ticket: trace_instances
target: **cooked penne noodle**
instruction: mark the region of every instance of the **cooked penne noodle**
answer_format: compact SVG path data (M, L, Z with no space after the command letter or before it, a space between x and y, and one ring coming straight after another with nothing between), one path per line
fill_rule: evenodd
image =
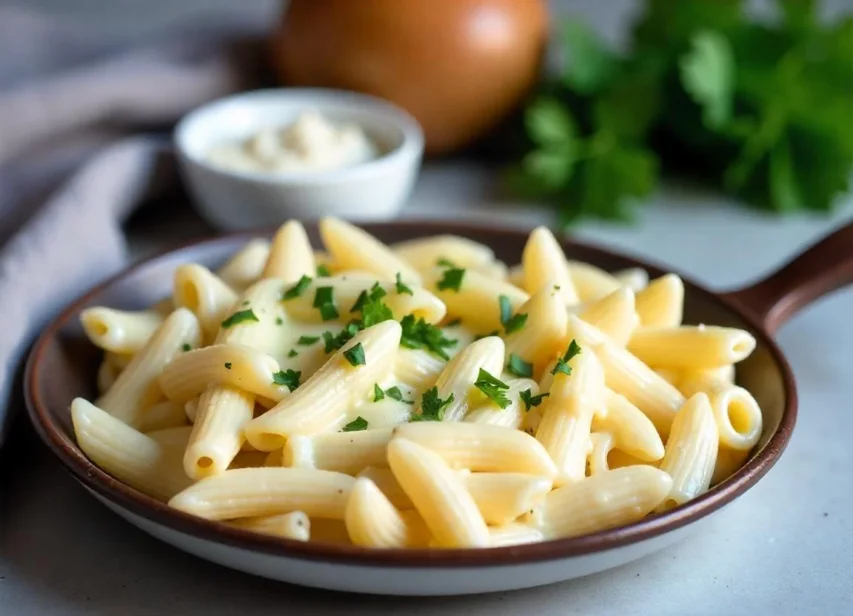
M438 323L444 318L446 311L444 304L440 299L422 287L409 285L412 294L397 292L396 282L381 282L373 278L357 277L347 274L337 277L327 278L317 278L311 281L299 296L285 300L283 304L291 318L307 322L323 323L323 315L314 305L317 289L323 287L331 288L336 309L345 320L359 316L359 312L353 312L352 308L360 299L361 294L369 291L376 285L386 293L381 299L391 311L397 321L410 314L418 318L422 318L429 323Z
M443 422L461 421L468 411L471 401L469 393L477 379L481 369L497 376L502 371L504 359L504 341L495 336L490 336L475 342L464 349L447 363L436 382L439 397L443 400L453 397L451 401L444 409ZM419 401L413 410L414 414L420 414L422 408Z
M224 520L280 514L301 511L311 517L343 519L347 500L355 479L344 474L312 469L268 468L248 468L231 470L201 480L174 496L169 502L170 507L210 520Z
M211 385L217 385L235 387L277 402L285 397L289 392L287 386L274 384L274 376L280 369L278 362L264 352L247 346L236 344L217 344L181 354L168 365L158 377L158 383L164 395L171 400L182 402L197 397Z
M394 281L397 274L407 283L420 285L421 277L414 268L396 254L387 246L366 232L342 220L332 217L325 217L319 221L319 228L324 244L338 266L343 270L354 269L372 272L381 280Z
M184 405L180 403L172 401L165 401L153 405L143 410L137 419L138 423L134 427L141 431L146 433L164 429L185 426L189 423L184 409Z
M657 374L667 382L674 386L674 387L678 388L682 377L682 371L677 370L673 369L663 368L657 368L653 370Z
M246 437L253 446L262 451L269 451L282 447L287 437L298 434L307 435L338 429L349 407L392 369L402 331L398 322L385 321L360 332L340 350L331 356L326 364L297 389L263 415L250 421L245 428ZM362 348L365 361L364 365L353 366L346 358L346 354L358 344Z
M274 236L268 257L261 275L262 278L277 278L287 282L298 281L303 275L314 276L316 272L316 265L312 248L304 227L299 221L291 220L282 225Z
M661 433L667 435L675 414L684 402L684 398L678 390L667 382L627 350L615 345L601 332L592 326L576 317L569 315L569 338L577 339L582 346L593 348L603 367L606 386L613 391L624 396L650 418Z
M209 388L200 397L192 434L184 456L184 469L188 476L196 480L225 472L234 458L241 449L244 441L243 426L252 418L254 409L254 399L252 395L234 388L218 386Z
M188 310L180 308L173 312L118 377L112 387L96 402L97 406L130 425L138 425L141 415L145 409L159 401L162 395L156 381L158 375L163 369L177 354L181 353L185 345L196 347L200 341L200 328L197 318Z
M431 538L431 534L422 517L416 511L400 512L370 479L363 477L355 480L346 508L345 522L348 533L353 543L365 547L384 548L427 547Z
M515 523L489 528L490 542L490 547L501 547L539 542L544 540L544 536L540 530L527 524Z
M636 308L642 327L676 327L681 325L683 315L684 287L682 280L676 274L667 274L653 281L644 289L636 294Z
M545 496L552 489L552 481L546 477L520 473L467 473L463 475L467 489L487 524L492 525L501 525L508 524L541 503Z
M175 306L183 307L192 311L198 319L207 340L212 340L216 335L222 322L231 312L238 298L237 293L222 280L205 267L197 264L186 264L178 267L175 272L173 287L173 302Z
M548 286L555 288L559 291L567 307L580 302L572 280L569 267L562 249L550 230L545 227L538 227L532 231L524 248L522 256L525 288L530 294L535 293Z
M707 491L715 467L719 443L718 431L708 397L703 393L698 393L687 400L675 417L665 449L666 453L659 467L672 477L672 488L666 500L661 504L660 509L665 510L681 504Z
M506 356L514 355L533 365L533 378L539 378L550 361L564 350L568 342L565 337L568 317L563 299L552 285L547 285L534 294L518 309L518 313L528 315L523 328L506 336Z
M192 481L182 473L179 454L173 455L156 441L81 398L75 398L71 405L71 417L78 445L90 460L106 472L136 489L164 502L188 486Z
M614 437L613 447L645 462L659 461L664 455L664 445L654 425L649 418L623 396L607 390L605 397L606 412L602 415L598 415L593 419L592 430L598 432L608 432Z
M86 335L93 344L102 349L115 353L131 355L138 352L148 341L162 324L164 319L162 315L152 310L142 311L129 311L119 310L103 307L92 307L81 311L80 320Z
M444 548L461 547L486 547L489 543L489 533L485 522L462 479L437 453L405 438L393 438L388 447L388 463L393 473L423 519L427 527L439 546Z
M641 268L629 268L615 272L611 275L618 280L622 286L626 287L637 293L641 291L647 287L649 283L649 277L648 272Z
M314 468L356 475L366 467L386 466L386 449L392 433L392 429L370 430L319 434L308 436L290 436L284 446L282 456L282 465L287 467L302 468Z
M491 401L481 404L467 413L462 421L468 422L493 425L520 429L525 419L526 408L520 397L520 392L528 390L533 397L539 394L538 384L530 379L507 379L506 383L510 388L505 392L510 404L502 409Z
M427 271L438 265L440 260L445 260L460 268L474 268L488 265L494 262L495 256L493 250L487 246L460 236L450 235L441 235L404 241L393 244L390 247L397 256L419 271Z
M213 344L240 344L258 349L273 355L280 351L283 341L283 327L278 324L277 320L287 316L281 302L282 294L286 286L282 281L274 279L266 279L253 284L239 297L233 311L221 325Z
M637 521L655 509L670 493L673 481L667 473L650 466L639 465L603 472L581 481L568 484L549 493L536 517L541 520L541 530L547 538L574 537Z
M608 470L612 470L629 466L642 465L648 465L654 467L659 467L659 461L651 462L643 461L628 454L619 449L612 449L608 452L607 461Z
M216 273L218 277L235 290L243 290L259 279L267 262L270 251L270 242L260 239L254 239L249 242L226 262Z
M742 361L752 353L756 345L756 340L750 333L740 329L699 325L701 326L682 326L675 328L659 328L645 327L637 331L632 337L628 347L631 352L649 366L656 367L696 370L724 367Z
M579 314L579 318L591 324L609 337L612 342L622 347L626 345L639 325L639 318L635 309L635 299L633 291L623 287L587 306Z
M311 534L311 527L309 517L303 511L294 511L289 513L274 515L244 518L232 520L228 523L241 529L263 534L299 541L308 541Z
M444 268L436 268L424 274L424 287L434 294L445 304L448 314L462 319L467 327L478 333L487 333L502 329L500 299L502 295L508 298L512 310L515 314L529 298L528 294L509 283L496 281L481 273L470 269L465 269L458 287L438 288L448 270Z
M707 394L718 430L721 447L749 452L758 443L763 429L763 419L760 408L754 397L745 389L730 383L723 379L708 375L690 373L680 382L680 389L685 396L691 396L702 391Z
M464 468L476 472L512 472L527 473L552 478L556 476L557 470L548 453L536 439L521 431L497 426L460 422L419 422L398 426L394 431L395 435L412 441L438 454L453 468L459 469Z
M582 480L586 473L586 461L590 446L589 436L593 415L603 407L605 390L603 369L594 352L585 349L570 361L571 375L561 372L557 374L549 391L550 395L542 404L542 416L536 434L536 440L540 442L555 463L558 473L556 480L557 485Z
M593 432L590 436L590 448L586 463L588 476L600 474L609 470L609 462L608 458L610 453L614 448L615 440L612 434L608 432Z
M146 436L154 440L163 447L176 453L182 456L190 437L192 427L187 425L160 429L146 433Z
M389 468L372 467L367 467L358 474L358 477L364 477L371 480L397 509L404 510L413 509L414 505L403 490L393 473ZM387 465L387 460L382 463Z
M394 374L396 378L410 387L422 391L432 386L446 365L445 361L423 349L414 349L400 348L397 353L394 365Z
M120 372L121 371L106 359L105 359L100 362L97 374L97 385L98 393L101 394L105 393L115 382Z
M622 283L612 275L605 271L590 264L570 260L567 265L579 301L585 303L598 301L623 287Z

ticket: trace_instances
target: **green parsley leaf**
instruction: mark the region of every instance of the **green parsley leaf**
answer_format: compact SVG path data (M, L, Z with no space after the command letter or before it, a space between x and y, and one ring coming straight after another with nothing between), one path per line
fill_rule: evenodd
M443 349L455 347L459 340L445 337L442 330L436 326L428 323L422 318L415 319L414 315L407 315L400 321L402 329L401 346L412 349L425 349L443 359L448 360L449 356Z
M519 391L520 399L525 405L525 410L528 411L532 408L540 405L544 399L550 395L549 393L538 394L534 396L532 393L532 389L529 388L520 392Z
M517 355L511 352L507 366L507 371L516 376L526 378L531 378L533 374L533 365L527 362Z
M309 346L315 343L320 340L320 336L309 336L303 335L298 339L297 344L303 346Z
M291 392L298 388L300 384L301 371L295 371L291 369L284 371L279 371L273 374L273 384L286 386Z
M355 420L347 424L342 428L342 432L362 431L368 429L368 421L359 415Z
M447 399L443 400L439 397L437 386L433 386L422 393L421 408L421 414L412 414L410 421L414 422L419 421L442 421L446 407L453 402L454 398L453 392Z
M335 319L339 316L339 312L333 304L324 304L318 307L321 317L323 321L327 321Z
M291 349L288 354L287 357L290 358L298 356L298 352L294 349Z
M719 129L731 120L732 112L735 74L735 63L732 50L726 38L720 33L709 30L703 30L696 33L691 40L691 50L680 59L680 74L684 89L703 110L703 120L709 129Z
M618 70L618 60L591 28L581 21L569 21L564 24L562 35L563 48L566 55L566 70L563 78L566 84L578 93L585 94L593 94L601 90L613 80Z
M411 296L413 295L413 290L402 281L401 274L398 272L396 275L396 281L395 285L397 294L407 294Z
M191 344L185 343L182 346L182 350L183 352L187 352L191 350L192 348Z
M512 309L511 300L506 295L499 295L500 320L507 334L516 332L523 328L526 323L528 316L525 312L512 316Z
M499 300L500 320L501 324L505 326L512 316L512 308L511 301L509 297L505 295L499 295Z
M280 317L276 317L275 321L276 325L280 326L283 325L284 320Z
M334 304L334 287L330 287L320 287L316 288L313 303L313 308L319 308L324 305L329 304Z
M494 402L503 410L510 404L510 400L506 396L505 392L509 389L509 386L481 368L474 386Z
M458 292L461 287L465 272L465 269L455 268L449 268L443 272L443 277L437 284L437 290L452 290Z
M282 298L283 301L291 300L302 295L310 285L312 280L309 276L303 275L295 285L285 291Z
M366 365L366 361L365 352L360 342L342 353L343 355L352 366Z
M436 261L437 266L444 267L455 268L456 266L453 262L446 258L442 257Z
M373 388L374 396L373 401L376 402L383 400L385 398L385 394L378 384L374 384L374 390Z
M397 401L402 402L408 404L414 404L414 400L404 400L402 392L396 385L391 387L384 392L391 398Z
M246 309L248 310L237 311L227 318L221 323L221 327L226 329L241 323L252 322L259 322L259 319L251 309Z
M330 277L331 273L326 266L321 264L316 267L316 273L317 277Z
M227 370L231 370L232 368L232 363L230 362L226 362L225 361L224 366Z
M578 344L574 338L569 345L567 350L561 358L557 362L551 372L552 375L556 375L559 372L567 375L571 375L573 369L568 364L571 360L573 358L581 353L582 349Z
M324 350L326 354L333 352L341 348L358 333L361 329L358 323L350 322L336 335L332 334L331 332L327 331L322 334L325 346Z

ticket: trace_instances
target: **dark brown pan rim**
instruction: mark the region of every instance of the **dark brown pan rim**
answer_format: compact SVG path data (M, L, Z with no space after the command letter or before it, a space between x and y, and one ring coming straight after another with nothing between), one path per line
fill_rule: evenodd
M186 243L141 261L92 289L66 308L40 335L29 356L24 377L25 398L30 418L40 438L79 482L103 498L148 521L191 536L216 543L291 559L317 561L350 566L444 568L511 566L590 555L653 539L696 522L733 501L760 480L779 459L789 440L796 421L797 397L794 378L787 360L756 318L725 298L682 276L689 293L702 295L723 305L746 321L770 352L782 373L786 405L778 428L759 452L730 478L692 501L666 513L652 516L632 524L578 537L515 546L483 549L426 550L380 550L333 544L301 542L257 534L199 518L177 511L113 478L88 460L75 443L66 437L54 422L40 394L40 367L48 343L93 297L118 280L161 259L194 246L272 234L269 229L252 232L239 232ZM443 223L432 221L403 221L370 227L388 226L415 231L422 235L449 233L464 235L468 232L493 235L492 245L498 245L502 239L529 231L460 223ZM577 248L581 251L624 258L651 272L674 271L638 259L572 240L563 242L564 246Z

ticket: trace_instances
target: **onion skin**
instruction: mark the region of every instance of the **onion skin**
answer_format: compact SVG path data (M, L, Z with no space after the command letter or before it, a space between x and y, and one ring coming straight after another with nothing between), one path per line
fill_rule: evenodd
M387 99L408 110L424 127L427 154L446 154L460 149L479 139L517 108L536 81L547 40L548 16L544 0L291 0L272 38L272 66L282 85L352 89Z

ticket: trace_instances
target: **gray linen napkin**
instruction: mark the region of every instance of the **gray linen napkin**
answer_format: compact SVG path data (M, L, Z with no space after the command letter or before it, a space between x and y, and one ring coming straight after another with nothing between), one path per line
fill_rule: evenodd
M155 40L138 41L121 49L90 42L83 33L57 28L48 20L27 10L0 7L0 298L0 423L0 445L4 439L12 411L9 402L18 368L33 337L49 318L81 292L126 265L126 248L120 225L134 208L175 175L161 172L171 166L168 140L143 133L167 127L188 110L208 100L244 88L257 79L260 24L231 19L225 24L209 24L160 33Z

